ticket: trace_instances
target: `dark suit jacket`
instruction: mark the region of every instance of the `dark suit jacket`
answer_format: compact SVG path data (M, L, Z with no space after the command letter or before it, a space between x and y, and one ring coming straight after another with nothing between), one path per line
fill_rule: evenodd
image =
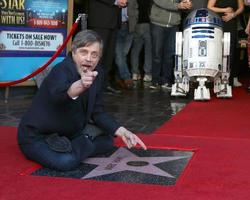
M121 10L118 6L114 5L115 1L116 0L89 0L88 19L88 26L91 27L98 28L115 29L120 26L121 20Z
M83 130L86 124L90 118L101 128L108 134L114 134L114 133L120 125L112 118L104 112L102 101L102 79L103 73L100 66L97 66L98 75L90 88L79 96L77 99L73 100L68 96L67 91L71 84L80 78L73 61L71 55L69 55L60 63L56 65L45 79L33 100L33 102L30 108L21 120L22 125L34 127L40 134L49 134L57 132L61 135L72 136ZM87 106L84 99L84 98L87 98Z

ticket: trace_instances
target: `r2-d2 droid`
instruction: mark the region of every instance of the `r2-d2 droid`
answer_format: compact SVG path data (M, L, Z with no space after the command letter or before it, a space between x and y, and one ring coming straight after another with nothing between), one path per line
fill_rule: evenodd
M172 85L171 96L186 96L189 91L189 82L198 82L199 84L194 93L194 100L210 100L210 92L205 83L207 82L214 82L214 92L217 97L227 98L232 97L232 88L229 84L229 80L230 70L229 66L230 44L230 33L225 32L223 33L221 18L213 12L205 8L201 9L195 10L188 15L184 23L184 32L176 32L176 44L175 67L175 84Z

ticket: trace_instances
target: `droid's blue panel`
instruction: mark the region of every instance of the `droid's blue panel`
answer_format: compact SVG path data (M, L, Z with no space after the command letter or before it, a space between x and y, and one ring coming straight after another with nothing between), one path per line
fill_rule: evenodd
M196 36L192 36L192 38L197 38L201 39L208 38L213 39L214 37L215 36L203 35L194 35Z
M222 22L221 18L217 14L212 11L208 9L204 9L204 8L202 9L198 9L191 12L187 17L184 22L184 29L191 27L189 26L198 25L207 25L213 27L221 28L222 30Z
M206 33L210 34L214 33L214 31L208 30L193 30L192 33Z
M206 26L208 27L202 26L199 27L195 26L197 27L192 27L192 30L201 29L207 29L214 30L214 27L212 27Z
M205 19L208 15L208 10L206 9L200 9L196 11L196 13L195 17L198 18L204 17Z

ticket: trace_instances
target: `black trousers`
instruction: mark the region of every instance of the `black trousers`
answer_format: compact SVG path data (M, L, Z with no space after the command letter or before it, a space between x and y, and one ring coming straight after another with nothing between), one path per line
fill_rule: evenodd
M113 137L109 135L104 135L98 136L92 140L84 135L80 135L70 140L72 148L72 152L58 152L51 149L46 141L46 135L39 134L37 130L31 127L25 126L20 125L18 129L18 143L20 148L23 153L27 158L36 162L47 168L61 171L65 171L72 170L78 167L82 161L88 157L98 154L105 153L113 149Z

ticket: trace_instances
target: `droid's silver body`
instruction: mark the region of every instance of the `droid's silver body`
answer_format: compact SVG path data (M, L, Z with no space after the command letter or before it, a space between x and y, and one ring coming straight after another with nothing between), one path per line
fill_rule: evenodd
M189 87L190 82L198 82L199 84L194 93L194 100L210 100L210 91L206 86L206 82L214 82L214 92L217 97L232 97L232 89L229 85L230 65L229 67L230 44L230 33L223 32L222 22L220 16L205 8L196 10L190 13L185 20L183 32L177 32L176 35L175 73L175 84L173 84L171 94L173 96L184 96L188 94L190 88Z

